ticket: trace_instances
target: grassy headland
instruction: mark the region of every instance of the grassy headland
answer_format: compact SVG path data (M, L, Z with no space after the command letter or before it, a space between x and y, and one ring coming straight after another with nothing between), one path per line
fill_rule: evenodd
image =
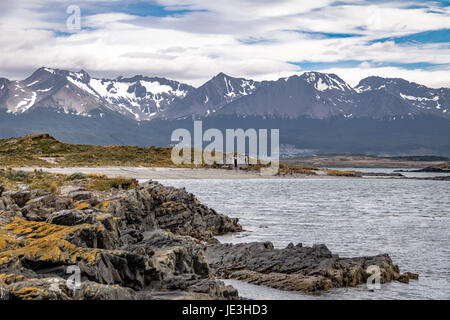
M99 167L155 167L192 168L196 166L190 164L176 165L172 162L171 157L172 148L161 148L157 147L143 148L135 146L103 146L72 144L60 142L48 134L43 133L24 136L24 137L0 140L0 167L4 168L0 173L0 177L7 182L3 183L19 182L49 190L52 184L61 185L66 176L50 175L41 171L30 172L7 170L13 168L23 167L40 168L51 168L86 167L90 168ZM340 176L358 176L357 172L341 172L336 170L328 171L311 166L288 164L280 164L279 176L313 176L317 175ZM270 166L259 162L255 165L240 167L241 170L249 172L259 172L260 168ZM97 177L91 184L95 184L94 189L109 189L109 183ZM224 168L220 165L200 165L199 168L219 169Z
M133 166L162 167L173 166L171 159L171 148L159 148L155 147L147 148L142 148L134 146L101 146L70 144L61 142L46 134L36 134L22 137L0 140L0 166L18 167L23 166L56 167L62 167L91 166L95 167L104 166Z

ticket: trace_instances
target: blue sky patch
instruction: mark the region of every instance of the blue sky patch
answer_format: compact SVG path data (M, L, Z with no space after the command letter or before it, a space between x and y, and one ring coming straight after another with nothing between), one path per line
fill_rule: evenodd
M446 64L436 64L425 62L410 63L388 62L378 62L363 60L340 60L342 61L328 62L318 62L310 61L292 62L288 62L288 63L301 67L302 70L313 70L317 71L326 69L337 68L354 68L365 62L369 62L371 66L375 68L386 67L394 67L411 70L431 70L436 68L445 67L450 67L450 65Z
M429 31L397 37L392 37L374 40L370 42L373 43L389 41L393 41L398 44L411 43L420 43L424 44L429 43L446 43L450 42L450 29L443 29L437 30Z
M88 15L94 14L114 12L123 13L136 16L145 17L163 17L184 14L196 11L190 10L183 6L173 6L170 10L164 6L149 2L138 1L138 2L127 3L121 2L99 3L84 10L84 13Z
M345 38L358 37L363 35L352 33L334 33L318 32L306 31L294 30L295 32L306 35L313 39L320 39L339 38Z
M351 68L356 67L365 61L353 60L343 60L345 61L325 62L315 62L311 61L293 62L288 62L291 64L301 67L302 70L320 70L334 68Z

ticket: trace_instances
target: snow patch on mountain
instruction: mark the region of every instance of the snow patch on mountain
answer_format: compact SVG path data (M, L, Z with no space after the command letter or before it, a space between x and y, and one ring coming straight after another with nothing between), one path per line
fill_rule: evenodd
M432 98L421 97L409 96L402 93L400 93L400 95L403 99L407 100L420 101L420 102L425 101L437 101L439 100L439 96L436 96Z
M304 74L306 82L310 84L314 84L315 89L319 91L333 90L337 90L345 92L348 91L353 91L353 88L333 74L323 74L315 72L308 72Z
M148 81L140 81L140 84L144 87L145 87L147 92L150 93L155 94L153 95L164 93L169 93L173 90L172 87L171 87L167 85L162 85L158 82L156 81L152 82Z
M32 92L32 94L30 98L26 98L17 104L15 112L22 113L26 111L32 107L35 104L37 96L36 92Z
M48 68L44 68L44 70L52 74L55 74L56 73L54 69Z
M38 80L36 81L35 81L27 85L27 87L30 87L38 83L40 81Z
M78 77L75 79L71 77L67 77L67 80L82 90L85 91L94 96L97 96L96 92L90 88L90 86L83 82Z

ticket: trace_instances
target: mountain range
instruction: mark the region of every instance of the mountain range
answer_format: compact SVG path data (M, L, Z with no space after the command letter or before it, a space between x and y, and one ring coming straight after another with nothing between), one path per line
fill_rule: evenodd
M193 118L201 119L213 125L240 123L244 127L264 127L264 123L268 121L283 128L292 128L289 135L281 136L281 140L301 149L307 147L301 142L301 137L295 138L295 128L301 123L304 128L316 122L321 129L324 123L342 124L343 128L366 122L373 124L396 126L403 125L389 123L395 121L407 124L413 128L420 124L422 127L408 132L397 129L395 135L405 136L416 143L408 142L409 146L398 146L402 153L417 152L450 153L450 148L445 143L438 148L428 147L438 140L448 139L450 114L450 88L431 88L399 78L367 77L354 88L336 75L316 72L308 72L272 81L258 81L233 77L220 73L199 87L163 78L138 75L130 78L120 77L113 79L104 79L92 77L84 70L76 72L43 67L24 80L16 81L0 78L0 137L7 137L39 130L50 133L58 138L65 138L71 142L82 142L86 140L100 144L115 144L119 143L145 145L170 143L168 128L175 128ZM357 148L357 152L395 152L395 147L387 151L381 146L371 150L373 144L365 148ZM318 149L324 151L337 151L324 148L319 142ZM117 123L128 132L120 132ZM434 133L426 140L430 130ZM324 138L333 131L322 134ZM425 119L428 127L423 127ZM356 151L348 148L349 153ZM345 137L341 142L345 146Z
M433 115L450 118L450 88L433 89L401 79L373 77L365 78L354 88L336 75L316 72L308 72L275 81L255 81L242 78L236 78L220 73L198 88L168 79L138 75L131 78L101 79L92 77L85 71L74 72L47 68L40 68L24 81L12 81L0 78L0 107L13 114L37 111L43 107L54 111L87 116L105 108L136 120L141 121L157 118L173 120L193 116L207 116L215 114L233 114L243 116L273 116L293 119L303 117L314 119L327 119L333 117L391 119L398 117L412 117L420 115Z

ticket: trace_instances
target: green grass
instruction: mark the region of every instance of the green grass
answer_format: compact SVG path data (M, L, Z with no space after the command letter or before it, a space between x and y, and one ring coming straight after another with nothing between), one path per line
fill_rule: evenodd
M162 167L173 166L171 159L171 148L159 148L155 147L147 148L142 148L134 146L101 146L70 144L61 142L46 134L36 134L22 137L0 140L0 166L31 166L54 167L83 166L129 166ZM49 163L45 158L53 158L56 162L56 164Z
M108 191L112 189L122 189L127 190L135 187L138 185L137 180L125 178L109 178L103 175L85 175L80 173L76 173L71 175L55 174L40 171L36 170L32 172L28 172L11 170L0 169L0 185L4 185L6 189L15 189L21 184L29 185L33 189L42 189L48 191L54 192L53 188L56 187L56 193L63 185L71 185L75 184L84 187L88 190L104 191Z
M133 179L121 178L98 178L91 180L88 184L88 186L90 190L104 191L108 191L112 189L122 189L127 190L138 185L137 181Z
M292 165L280 164L280 174L283 175L291 174L310 175L316 175L315 171L319 170L318 168L307 166Z

